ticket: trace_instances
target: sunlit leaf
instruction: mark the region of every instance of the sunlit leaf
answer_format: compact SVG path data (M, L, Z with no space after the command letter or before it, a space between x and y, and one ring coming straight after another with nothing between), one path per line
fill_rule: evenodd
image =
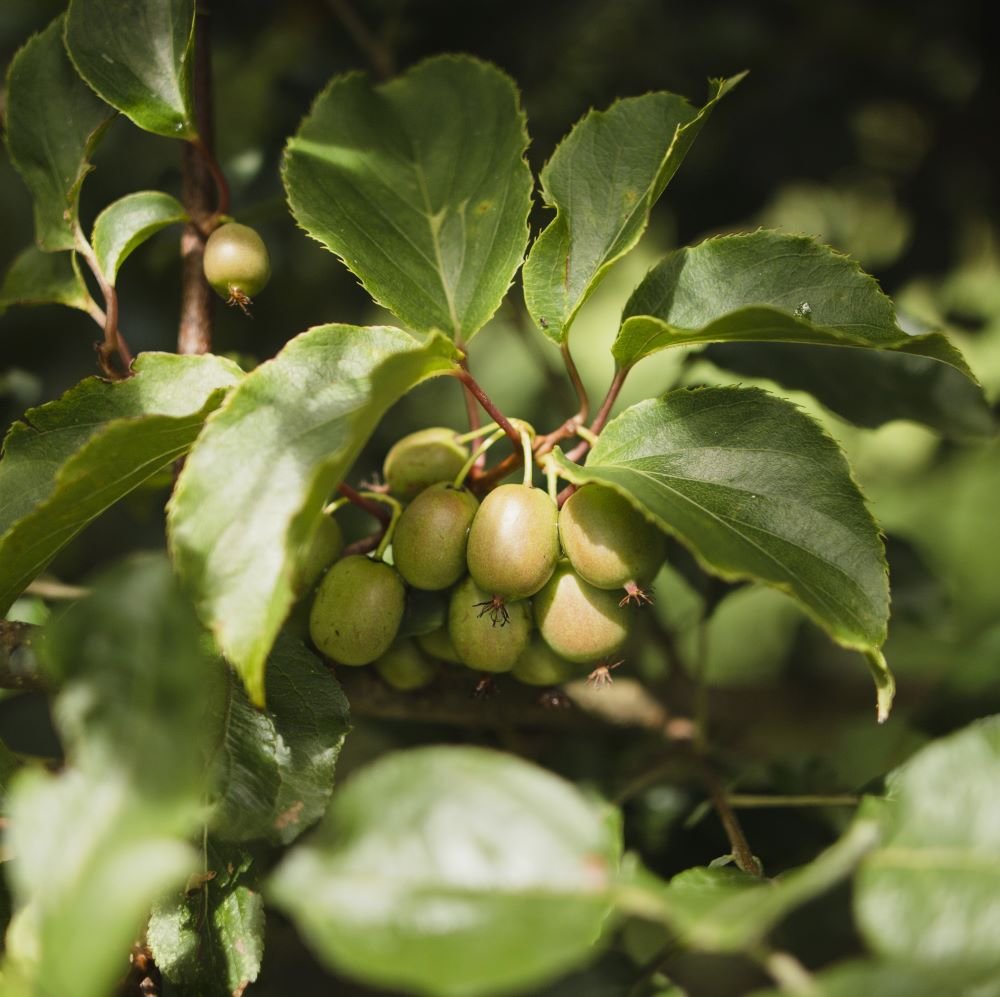
M111 284L115 283L118 270L126 258L139 246L157 232L172 224L185 221L188 215L176 198L159 191L143 191L128 195L112 203L99 214L95 222L92 242L101 270Z

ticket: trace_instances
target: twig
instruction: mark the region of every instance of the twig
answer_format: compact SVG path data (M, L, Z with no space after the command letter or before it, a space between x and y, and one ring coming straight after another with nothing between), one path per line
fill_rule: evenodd
M97 347L99 364L103 373L111 379L117 380L129 377L133 357L118 326L119 309L116 288L108 281L101 268L93 249L77 223L74 233L77 253L83 258L98 284L105 304L103 316L104 339ZM121 370L116 369L112 361L116 356L121 366ZM92 316L96 319L97 315L91 312Z
M456 370L454 374L468 389L497 425L502 428L515 447L520 451L521 445L520 434L501 411L497 407L467 369L461 367Z
M378 79L385 80L394 75L394 63L392 52L382 39L373 33L361 19L347 0L328 0L329 5L355 43L372 65L373 72Z
M67 584L51 578L37 578L30 582L25 590L25 594L52 601L60 601L64 600L71 601L84 598L90 594L89 588Z
M702 778L714 807L729 841L734 860L738 868L745 872L758 877L762 875L762 870L759 862L754 855L727 797L713 768L706 761L701 768Z
M367 498L347 483L341 483L338 487L338 492L352 503L374 517L384 526L388 526L391 519L391 513L387 506Z
M741 794L730 793L727 798L730 805L735 809L776 808L819 807L833 806L838 807L853 807L860 805L861 797L853 794L813 794L778 796L773 795Z

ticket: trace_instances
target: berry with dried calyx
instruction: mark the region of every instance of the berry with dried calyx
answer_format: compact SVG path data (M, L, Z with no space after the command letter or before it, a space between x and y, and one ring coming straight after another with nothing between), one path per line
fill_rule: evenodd
M468 577L453 589L449 608L448 627L449 635L462 664L479 671L496 672L509 671L528 645L532 628L530 604L523 600L506 603L507 621L505 625L499 625L478 610L477 606L489 598L489 594L478 588L473 579Z
M270 276L270 262L266 245L254 229L231 221L220 226L213 231L206 242L203 259L203 267L205 278L214 290L231 305L236 305L246 311L252 300L268 283Z
M457 437L453 430L445 427L431 427L404 436L389 449L383 464L383 476L390 492L404 501L410 501L426 488L435 483L454 480L464 466L469 455L466 447L457 441Z

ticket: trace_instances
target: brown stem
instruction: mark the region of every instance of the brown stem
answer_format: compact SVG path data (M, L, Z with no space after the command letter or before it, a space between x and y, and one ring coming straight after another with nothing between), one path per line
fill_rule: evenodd
M391 50L382 39L373 33L361 19L347 0L328 0L329 5L357 46L364 54L371 64L374 73L378 79L385 80L394 75L394 62Z
M129 376L133 357L118 326L119 309L116 289L106 278L90 245L77 224L75 233L77 253L84 259L98 284L105 304L103 316L104 339L97 346L99 364L103 373L112 380L122 379ZM122 369L116 369L113 361L116 356Z
M580 376L569 349L568 340L564 340L561 346L561 352L566 369L579 403L579 409L574 419L578 426L584 424L588 419L590 406L588 394Z
M194 71L195 112L198 137L185 145L182 154L182 201L190 219L181 236L181 311L178 335L178 352L182 354L202 354L210 352L212 340L214 295L204 276L203 267L204 246L211 219L228 210L228 186L214 156L214 121L211 85L211 53L209 39L210 15L205 4L200 4L195 22Z
M763 873L759 862L755 857L732 807L713 769L707 762L702 767L702 777L713 806L719 818L728 839L735 863L742 871L758 877Z
M467 369L460 367L454 374L466 387L472 394L483 408L506 434L516 448L520 449L521 445L520 435L504 414L499 410L486 393Z
M356 489L346 483L341 483L338 487L338 492L353 504L362 509L375 518L382 524L387 526L391 520L391 514L387 506L367 498L359 493Z

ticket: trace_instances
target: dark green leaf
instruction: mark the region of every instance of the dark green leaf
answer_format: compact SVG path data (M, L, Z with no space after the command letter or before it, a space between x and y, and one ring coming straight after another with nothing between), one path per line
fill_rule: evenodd
M522 993L589 958L607 912L621 843L603 808L551 773L508 755L464 746L414 749L382 759L355 776L337 795L318 833L291 850L270 881L270 897L293 918L308 943L323 960L371 983L435 995Z
M319 524L322 507L342 479L385 410L420 380L456 368L453 344L438 335L423 341L394 328L329 325L315 328L291 340L277 357L252 371L209 423L187 461L171 500L169 518L170 540L176 563L194 594L203 618L211 627L226 658L235 665L254 704L263 705L265 659L294 600L298 553L307 547Z
M119 268L132 251L160 230L172 224L185 221L187 215L182 205L173 196L157 191L143 191L128 195L114 202L102 211L95 221L93 235L93 247L102 271L111 284L115 283Z
M77 224L79 193L83 181L90 168L89 157L113 113L81 80L67 57L62 41L63 21L61 16L42 32L30 39L15 56L9 71L6 113L6 140L11 159L30 189L34 200L35 234L39 246L47 251L72 249L78 244L73 230Z
M332 794L337 760L349 727L349 706L331 672L303 644L284 634L277 641L267 663L266 680L267 711L259 711L251 705L241 685L233 678L219 725L222 739L215 761L220 797L214 805L212 828L214 836L231 841L262 839L278 844L288 844L322 815Z
M885 638L888 607L887 572L880 535L837 444L794 405L758 389L726 387L676 391L635 405L608 424L582 469L555 453L559 473L575 484L594 481L613 487L665 531L685 542L706 569L727 579L753 578L793 595L836 641L868 655L879 690L878 716L884 721L892 701L892 681L878 650Z
M183 454L196 437L208 412L219 404L223 394L242 374L231 361L212 356L184 357L166 354L142 354L135 360L135 376L113 384L95 377L81 382L59 400L31 410L7 433L0 469L0 612L5 612L27 583L48 564L54 555L105 509Z
M218 662L204 650L201 627L162 556L144 556L121 566L96 583L92 596L74 605L47 627L43 648L48 669L63 684L53 710L66 752L66 767L57 776L38 769L24 772L12 786L6 844L12 854L10 877L16 901L37 953L33 993L71 993L76 997L105 997L122 974L123 960L152 901L196 869L196 852L185 842L198 825L205 790L204 753L209 744L213 696L221 691L223 676Z
M170 983L170 993L182 997L229 997L257 979L263 957L265 916L257 868L250 853L232 846L221 846L209 839L204 860L205 868L188 890L178 892L154 905L146 936L157 967Z
M126 115L141 128L170 138L191 139L197 135L191 93L191 67L195 10L195 0L159 0L134 4L125 12L120 0L71 0L66 17L65 41L69 54L80 74L103 99Z
M1000 949L995 942L1000 925L1000 801L995 790L1000 778L1000 718L994 716L926 747L896 772L890 781L884 846L867 858L857 876L854 897L859 926L869 945L882 957L907 961L912 964L963 968L971 971L1000 973Z
M495 67L465 56L446 56L426 60L399 78L377 87L359 73L335 78L320 96L285 152L284 181L291 209L302 228L342 259L374 298L410 326L420 331L441 330L457 340L468 341L496 311L522 259L526 244L532 177L523 157L528 140L514 82Z
M544 202L557 210L556 216L536 240L526 261L523 276L526 303L534 321L556 342L562 342L576 314L613 263L635 246L648 224L651 209L676 172L716 103L742 79L742 74L727 80L711 80L709 100L697 111L684 98L664 92L621 100L602 112L592 111L576 124L557 149L541 173Z
M786 342L892 350L940 361L975 380L960 352L940 333L910 336L898 326L891 301L856 263L809 238L761 229L751 234L722 236L671 253L647 274L625 306L622 325L612 349L618 367L628 367L659 350L675 346L725 342Z
M90 295L79 273L75 254L66 252L48 253L30 246L16 258L8 270L0 287L0 313L12 305L60 304L100 316L99 310Z
M746 376L770 379L788 388L809 392L829 409L858 426L873 428L894 419L908 419L926 425L944 434L959 438L992 434L996 424L981 388L955 368L932 359L898 351L825 350L799 344L730 343L709 346L704 355L718 366Z

